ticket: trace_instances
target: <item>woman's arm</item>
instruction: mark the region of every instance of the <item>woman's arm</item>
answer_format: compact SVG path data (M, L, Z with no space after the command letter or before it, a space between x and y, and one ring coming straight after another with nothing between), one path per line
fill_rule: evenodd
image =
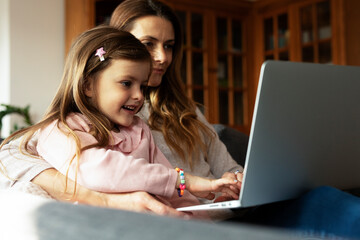
M20 144L22 140L21 138L12 141L3 146L0 151L0 163L1 167L0 176L0 189L6 189L12 187L20 188L25 184L30 182L33 178L46 169L51 168L49 164L41 158L33 156L29 154L23 154L20 150ZM37 138L35 135L29 142L29 146L34 155L37 155L35 147L37 143ZM24 148L22 151L26 152Z
M34 183L40 186L54 198L61 201L78 202L84 204L102 207L105 207L121 209L129 211L141 212L145 213L146 212L154 213L160 215L178 217L187 217L187 215L172 208L158 201L148 193L144 192L118 193L103 193L90 190L78 184L76 186L76 192L74 195L74 182L68 179L68 188L65 193L64 190L66 177L60 173L55 169L47 169L36 176L32 181Z
M158 201L148 193L144 192L140 192L109 194L92 191L77 184L77 192L73 198L73 190L74 182L68 179L68 191L64 193L65 176L54 169L43 159L23 154L19 151L19 147L21 139L17 139L6 145L0 151L0 159L2 166L6 172L10 179L0 172L0 188L3 189L9 188L25 182L31 182L39 186L54 198L60 201L76 202L95 206L115 208L131 211L142 212L149 212L161 215L167 215L177 217L186 217L186 215ZM34 150L37 143L37 135L30 140L29 144Z

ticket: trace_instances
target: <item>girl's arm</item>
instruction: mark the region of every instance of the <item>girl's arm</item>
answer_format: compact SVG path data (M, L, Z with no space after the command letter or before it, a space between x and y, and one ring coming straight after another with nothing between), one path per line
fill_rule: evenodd
M143 149L143 151L139 152L137 157L133 156L134 152L132 151L125 153L119 150L115 150L108 148L93 148L83 151L80 157L78 167L77 163L76 157L68 170L69 162L75 154L76 150L75 140L71 137L64 134L57 126L57 122L54 122L41 131L37 146L37 150L39 154L64 175L68 174L69 178L90 189L102 192L116 192L145 191L157 195L167 197L171 197L174 193L177 174L175 170L161 164L150 164L149 160L141 157L143 153L146 154L150 151L147 144L147 139L141 140L141 144L136 149ZM80 140L82 146L96 143L96 139L81 126L72 126Z

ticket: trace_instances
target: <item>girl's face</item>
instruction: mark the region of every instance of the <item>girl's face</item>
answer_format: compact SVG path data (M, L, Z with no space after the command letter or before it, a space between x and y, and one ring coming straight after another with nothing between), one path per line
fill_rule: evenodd
M146 46L152 57L152 67L153 67L151 75L149 79L149 86L156 87L161 84L162 78L172 61L173 47L175 43L175 39L174 30L171 22L163 18L155 16L147 16L139 18L135 21L133 27L130 32L132 34L142 42Z
M113 60L107 68L99 74L95 81L90 81L90 85L86 88L86 94L94 103L103 114L115 124L127 127L132 124L134 116L140 109L144 101L143 90L148 84L148 77L150 73L150 64L146 61L134 61L122 59Z

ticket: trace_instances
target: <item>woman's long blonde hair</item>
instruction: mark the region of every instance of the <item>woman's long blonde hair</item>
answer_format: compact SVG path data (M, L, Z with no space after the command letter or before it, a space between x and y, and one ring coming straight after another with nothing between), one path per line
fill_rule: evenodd
M4 140L0 147L14 139L24 136L20 145L20 150L25 149L27 153L33 154L28 146L30 138L40 129L46 126L55 120L67 129L67 133L74 138L77 145L76 159L78 159L82 151L94 147L104 147L108 145L111 137L110 131L114 128L113 123L102 114L91 102L85 95L86 88L90 83L90 81L96 81L98 75L110 65L112 60L119 59L123 59L135 61L148 61L151 65L151 58L146 48L141 42L128 32L122 31L112 27L104 26L100 26L87 31L81 34L74 42L67 57L65 64L62 80L56 94L51 103L45 115L41 121L34 125L14 133ZM90 120L92 126L91 133L99 143L82 148L79 139L75 133L71 130L66 122L66 117L73 112L77 112L83 114ZM102 47L106 51L104 61L100 61L99 57L95 56L96 50Z
M150 104L150 116L148 122L149 126L155 130L161 131L168 145L185 161L189 161L191 167L193 165L193 161L199 158L201 151L206 158L207 148L205 139L214 138L214 132L197 118L196 109L196 104L186 94L183 83L181 79L180 70L182 59L182 35L181 26L179 21L173 10L163 3L156 0L124 0L114 11L111 17L110 25L122 30L130 31L137 19L147 16L157 16L170 21L173 27L175 36L175 43L173 51L173 60L166 72L159 87L153 88L149 88L149 93L148 97Z

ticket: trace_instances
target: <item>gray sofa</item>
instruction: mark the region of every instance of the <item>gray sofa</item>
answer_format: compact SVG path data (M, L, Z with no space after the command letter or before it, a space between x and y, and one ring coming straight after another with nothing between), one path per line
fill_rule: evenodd
M173 240L196 239L212 240L215 239L272 239L276 240L287 239L298 239L295 234L267 228L236 224L224 223L210 223L191 220L184 220L147 214L143 214L112 209L108 209L83 205L75 205L68 203L64 203L46 199L33 195L3 189L0 193L0 222L1 226L0 239L9 240L62 240L66 239L87 240L104 240L127 239L131 240L138 239L154 240L169 239Z

